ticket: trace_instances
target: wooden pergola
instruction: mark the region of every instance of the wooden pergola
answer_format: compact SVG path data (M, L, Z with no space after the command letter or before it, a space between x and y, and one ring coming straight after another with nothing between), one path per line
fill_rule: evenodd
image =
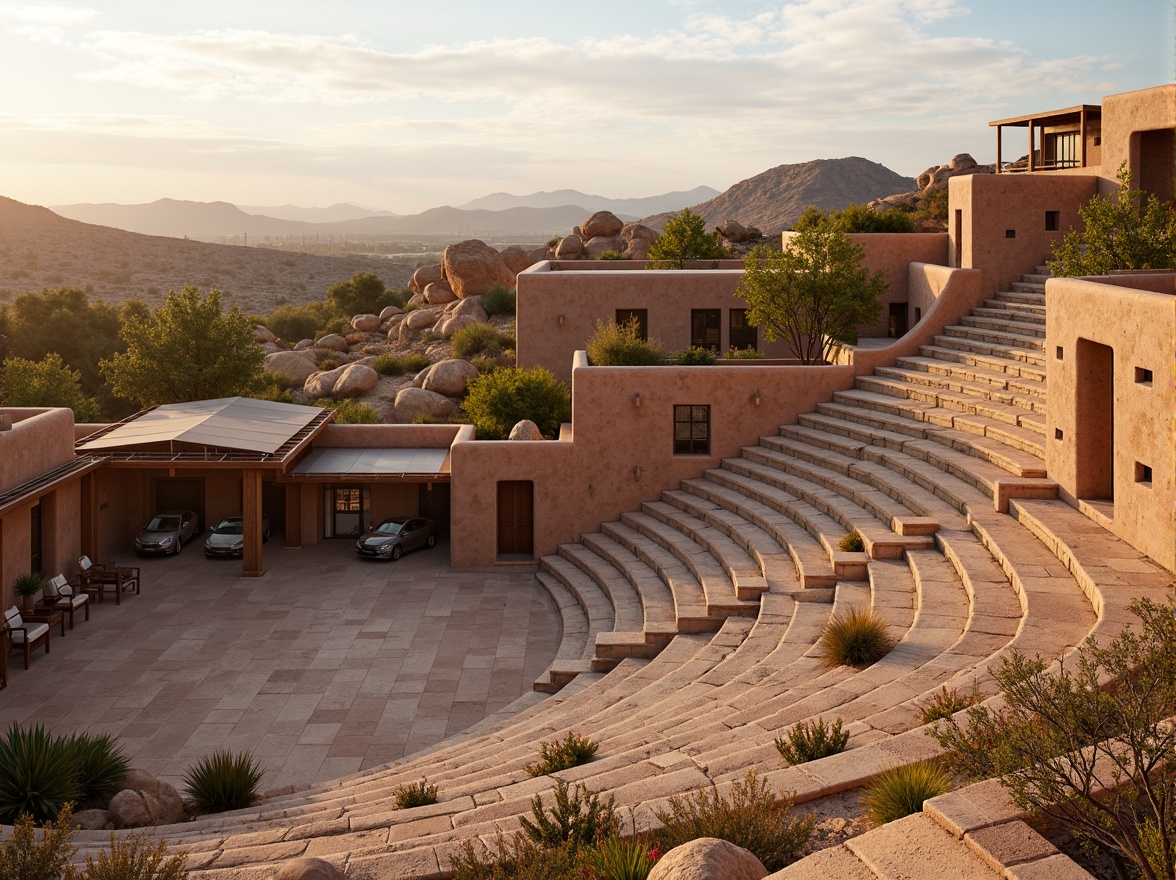
M1101 120L1101 105L1079 105L1071 108L989 122L990 127L996 127L996 173L1024 170L1030 172L1049 169L1038 165L1036 145L1039 130L1043 136L1047 128L1077 125L1079 151L1077 167L1087 167L1087 152L1086 147L1089 129L1094 122ZM1026 128L1028 133L1028 166L1024 169L1002 169L1002 131L1004 127ZM1044 136L1041 141L1044 147Z

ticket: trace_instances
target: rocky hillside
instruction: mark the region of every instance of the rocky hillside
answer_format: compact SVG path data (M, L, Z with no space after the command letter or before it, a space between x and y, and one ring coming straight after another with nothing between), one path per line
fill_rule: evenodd
M720 195L691 208L713 227L733 218L745 226L755 226L768 236L790 228L807 206L815 206L825 210L842 209L851 204L865 204L886 196L915 189L915 180L898 174L877 163L858 157L826 159L791 165L781 165L736 184ZM672 213L650 216L641 223L660 231Z
M386 259L318 256L143 235L66 219L45 208L0 197L0 301L10 300L22 292L65 286L79 287L105 302L119 303L136 296L154 304L163 300L169 290L192 284L204 289L219 289L228 301L252 312L269 313L281 302L300 304L322 298L328 286L362 272L373 272L392 288L405 288L413 269Z

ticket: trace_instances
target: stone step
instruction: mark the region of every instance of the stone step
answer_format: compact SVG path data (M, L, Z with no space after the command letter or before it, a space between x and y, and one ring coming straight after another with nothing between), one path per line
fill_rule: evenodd
M534 681L533 690L545 693L554 693L557 689L556 681L564 676L552 677L552 668L568 662L590 660L595 648L588 642L589 625L587 616L577 597L557 579L543 572L537 572L536 580L550 595L558 607L562 628L561 640L551 665Z
M1008 390L1018 396L1045 399L1045 385L1043 380L1035 378L1025 378L1011 374L1002 370L994 370L949 360L945 360L930 356L909 356L896 358L896 367L946 377L950 380L991 386L999 390Z
M985 310L991 310L1027 316L1044 316L1046 313L1044 304L1014 302L992 298L985 301Z
M605 559L595 553L591 547L583 544L562 544L557 547L558 555L570 562L594 581L606 595L613 608L615 631L638 631L642 628L644 617L640 596L625 576Z
M1029 349L1039 352L1043 351L1044 343L1040 336L1020 334L1001 329L991 329L958 324L944 327L944 335L958 339L996 344L1008 347Z
M994 298L999 301L1029 305L1036 305L1045 308L1045 298L1044 293L1028 292L1011 291L1002 291L995 293Z
M1044 294L1045 290L1045 286L1044 282L1038 282L1018 281L1011 284L1013 291L1016 292L1037 293Z
M1045 359L1043 350L1036 348L1024 348L1019 346L1003 345L996 342L986 342L976 338L966 338L955 335L946 334L933 336L933 344L938 347L992 356L1011 361L1018 361L1044 369Z
M855 405L933 426L958 429L980 434L985 433L982 426L995 422L1025 428L1036 432L1044 437L1045 427L1045 415L1035 410L1042 405L1034 402L1031 408L1002 403L982 397L938 391L932 388L883 376L879 377L858 377L856 389L834 392L834 402Z
M615 611L608 594L592 579L563 554L542 557L539 561L539 572L552 576L575 595L586 615L589 625L587 640L593 649L593 655L578 661L565 661L552 668L552 679L562 686L579 674L590 669L595 656L595 645L599 634L615 630Z
M871 377L861 377L859 382L871 382L879 379L896 381L919 387L918 391L927 402L935 401L938 405L954 408L953 404L960 398L976 398L1045 415L1044 389L1039 387L1028 393L1020 391L1021 385L1029 386L1024 380L1005 381L1005 386L1011 385L1015 387L1000 387L982 378L967 379L957 375L949 375L945 372L919 369L915 366L900 364L892 367L878 367ZM890 381L882 382L882 388L895 388ZM934 391L935 398L926 395Z
M979 314L982 310L974 308L969 315L960 318L960 325L968 327L977 328L1024 337L1045 338L1045 328L1044 321L1038 322L1033 321L1026 316L1012 315L1003 315L995 317Z
M1044 383L1046 374L1044 368L1021 361L1011 360L1001 357L933 345L921 345L919 349L921 357L942 362L951 362L984 369L994 373L1004 373L1010 376Z

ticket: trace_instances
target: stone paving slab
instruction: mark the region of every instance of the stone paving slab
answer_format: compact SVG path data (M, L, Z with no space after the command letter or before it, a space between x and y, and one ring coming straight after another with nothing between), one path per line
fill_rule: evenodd
M196 545L175 558L117 560L142 567L143 594L92 606L91 620L53 639L51 654L38 653L29 671L12 669L8 688L0 692L0 725L43 723L58 733L82 730L117 735L134 765L178 785L185 771L196 759L218 748L251 749L267 768L264 790L324 781L398 759L465 729L523 695L556 654L562 628L555 603L529 570L455 571L449 567L447 543L391 563L356 558L348 541L328 541L316 546L287 551L276 539L265 546L266 573L261 578L240 578L240 563L204 559Z

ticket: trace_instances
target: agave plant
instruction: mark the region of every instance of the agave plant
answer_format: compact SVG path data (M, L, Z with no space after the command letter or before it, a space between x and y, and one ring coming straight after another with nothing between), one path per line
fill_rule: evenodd
M14 722L0 740L0 823L13 825L22 814L29 814L35 822L54 821L64 804L77 800L79 794L75 764L66 741L53 736L40 724L26 730Z
M113 795L126 777L130 769L129 761L115 738L108 734L99 735L87 733L77 733L63 740L75 768L79 799L86 804L100 804Z
M185 790L198 809L204 812L219 812L244 808L253 804L258 798L257 788L265 771L251 752L234 752L230 750L218 750L202 758L188 770L184 777Z

